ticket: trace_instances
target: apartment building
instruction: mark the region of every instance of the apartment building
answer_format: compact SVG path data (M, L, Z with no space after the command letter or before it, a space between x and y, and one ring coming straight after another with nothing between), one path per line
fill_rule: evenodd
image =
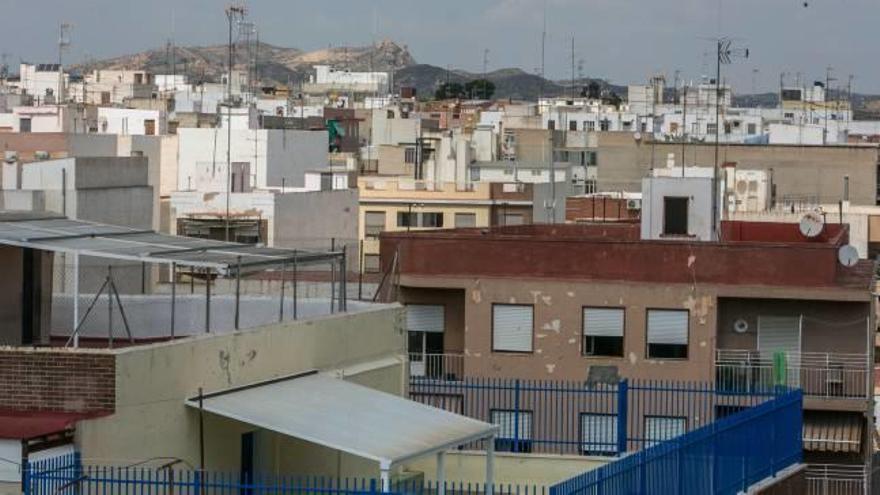
M379 272L379 236L382 232L415 231L438 229L487 227L493 225L517 225L531 223L533 214L533 192L531 184L503 183L488 183L458 184L451 182L438 182L420 181L399 177L360 177L358 181L360 218L359 239L364 241L364 266L366 271Z
M501 227L491 229L385 233L380 237L382 269L395 272L396 282L386 293L407 304L411 374L449 380L465 377L592 381L632 379L710 381L721 390L758 390L780 384L803 388L805 416L804 441L807 462L862 467L871 458L873 427L873 386L871 378L875 329L874 262L841 260L840 253L849 252L847 225L826 224L814 238L802 235L797 224L723 221L718 242L687 210L701 208L699 199L676 203L683 195L668 189L653 214L642 210L641 223L598 223ZM650 218L659 219L660 231L655 233Z

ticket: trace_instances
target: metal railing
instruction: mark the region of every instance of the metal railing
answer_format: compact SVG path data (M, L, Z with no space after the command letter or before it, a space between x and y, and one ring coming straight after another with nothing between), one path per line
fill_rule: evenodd
M868 354L820 353L812 352L786 353L784 369L778 369L772 353L750 350L728 350L718 349L715 356L716 385L720 390L739 391L757 391L771 389L777 384L802 389L805 397L856 399L867 399L872 381L872 367L868 362Z
M453 481L436 481L413 478L391 479L385 487L382 480L370 478L341 478L333 476L306 476L212 471L163 467L121 466L106 464L84 464L79 452L26 464L23 482L23 495L147 495L289 495L377 495L381 494L412 495L546 495L547 487L540 484L493 484Z
M461 380L464 376L464 354L458 354L448 353L440 354L418 353L409 353L408 357L409 365L409 379Z
M751 408L744 409L682 435L661 442L614 462L556 484L550 488L550 495L628 495L632 494L731 495L748 492L749 487L801 461L802 393L798 390L794 390Z
M701 427L719 419L772 399L787 391L782 387L760 392L732 393L718 390L709 383L635 380L625 380L615 383L478 378L469 377L457 381L447 380L415 379L410 381L409 396L411 400L501 426L494 446L497 451L570 455L616 456L639 450ZM478 450L485 448L483 441L466 447Z
M864 465L808 464L805 472L807 495L864 495L866 486L866 471Z

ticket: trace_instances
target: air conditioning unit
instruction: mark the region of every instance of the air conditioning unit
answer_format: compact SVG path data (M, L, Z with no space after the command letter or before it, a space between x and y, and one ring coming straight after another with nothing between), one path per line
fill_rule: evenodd
M18 160L18 153L15 151L5 151L4 162L8 164L13 164L17 162Z
M40 161L44 160L48 160L50 157L50 155L48 151L35 151L34 154L34 159Z
M627 209L630 210L641 210L642 204L642 200L640 199L628 199L627 202Z

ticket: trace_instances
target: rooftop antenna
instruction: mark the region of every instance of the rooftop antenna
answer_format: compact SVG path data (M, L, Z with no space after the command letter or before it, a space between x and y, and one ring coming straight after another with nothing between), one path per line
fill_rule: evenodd
M571 42L571 70L570 93L570 97L573 101L574 98L575 89L575 39L572 35Z
M242 19L246 13L245 7L241 5L231 4L225 10L228 23L228 62L226 106L227 108L227 169L226 206L225 223L225 239L228 243L230 239L230 199L232 186L231 173L231 140L232 136L231 129L232 87L232 80L234 61L233 26L235 23L236 19Z
M830 86L831 82L836 81L836 78L832 77L833 69L830 65L826 69L826 74L823 103L824 113L823 121L824 119L823 132L823 145L827 145L828 125L828 112L830 93Z
M488 56L490 52L489 48L485 48L483 52L483 79L485 80L487 77L487 70L489 61Z
M721 99L723 90L721 83L721 66L731 64L734 57L740 57L748 59L750 53L748 48L732 48L733 40L729 38L719 38L715 40L716 42L716 68L715 91L715 132L714 155L713 178L713 226L717 237L720 232L720 224L722 211L718 204L718 182L719 152L721 119ZM724 201L721 207L726 209L727 201Z
M8 77L9 70L8 61L10 54L6 52L2 52L4 53L0 53L0 81L1 79L5 87Z
M541 76L540 85L539 97L543 97L544 93L545 73L545 52L547 29L547 2L544 0L543 7L543 23L541 39L541 53L540 76Z

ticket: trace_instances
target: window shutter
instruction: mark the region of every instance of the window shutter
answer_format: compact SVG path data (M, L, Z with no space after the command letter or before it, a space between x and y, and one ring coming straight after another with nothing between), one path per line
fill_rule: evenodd
M533 316L533 307L524 305L493 305L493 350L499 351L532 352Z
M783 351L788 354L799 353L801 348L800 336L800 317L759 316L758 321L758 348L761 353L767 355L771 355L776 351Z
M688 345L688 324L689 312L685 310L648 310L648 343L653 344Z
M406 307L406 327L408 331L440 333L444 332L444 305L407 304Z
M584 308L584 315L583 319L584 331L584 335L590 336L607 337L622 337L624 334L624 310L617 308Z
M513 411L492 410L491 415L491 421L500 427L497 438L504 439L512 439L516 438L527 441L532 439L532 411L519 411L519 418L517 424L517 413ZM517 429L519 432L519 437L514 436Z
M581 414L581 428L582 450L588 452L617 452L617 417L614 415L600 414Z

